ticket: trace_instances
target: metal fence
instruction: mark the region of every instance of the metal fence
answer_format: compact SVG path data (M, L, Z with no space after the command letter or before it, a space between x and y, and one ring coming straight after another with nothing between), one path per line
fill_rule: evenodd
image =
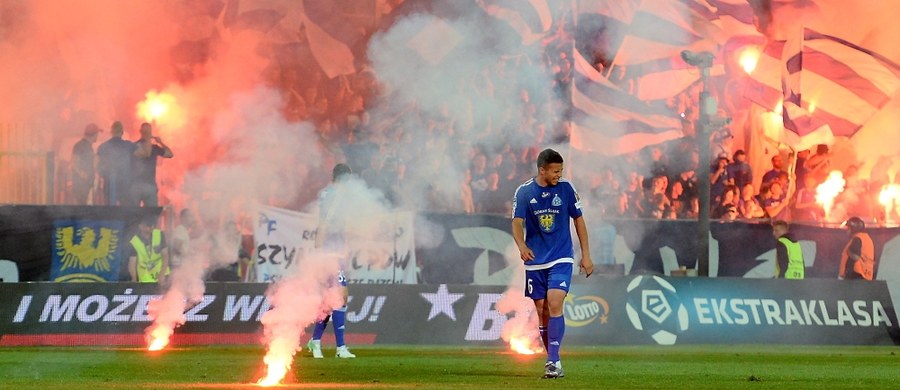
M0 124L0 204L50 204L55 203L55 153L44 148L39 134L28 126L21 124Z

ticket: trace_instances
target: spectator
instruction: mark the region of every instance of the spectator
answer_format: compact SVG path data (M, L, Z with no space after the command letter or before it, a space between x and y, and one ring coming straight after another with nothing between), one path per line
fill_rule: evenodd
M728 166L728 171L729 175L734 181L734 185L738 188L742 188L747 184L752 182L753 178L751 166L746 161L746 153L742 150L737 150L733 155L733 161Z
M152 126L148 123L142 123L140 130L141 138L135 142L134 159L132 167L133 176L132 190L133 200L137 206L143 204L144 207L154 207L158 206L158 189L156 179L157 161L157 157L170 158L174 156L171 149L163 143L160 137L152 135Z
M776 180L771 182L763 184L760 190L760 205L765 211L765 217L772 219L788 220L788 200L791 194L784 192L780 183Z
M727 158L723 157L719 157L711 168L710 178L711 188L710 199L711 203L720 203L724 194L726 186L733 185L734 183L727 170L728 162Z
M804 180L803 187L796 192L796 200L794 204L794 219L798 221L815 222L823 221L824 217L824 210L816 201L816 190L817 184L815 178L811 176L806 176Z
M119 205L128 205L132 203L130 194L132 158L135 148L134 144L123 139L124 130L121 122L115 121L111 127L111 138L99 146L97 151L99 172L101 176L105 199L105 204L114 206Z
M819 144L816 149L816 154L809 157L804 164L804 168L807 170L806 174L811 175L815 178L817 184L825 181L831 169L831 158L828 146L823 144Z
M762 183L769 183L775 180L782 171L783 173L783 157L779 154L775 154L771 159L772 169L765 173L762 179Z
M92 145L97 141L98 135L101 131L98 126L92 123L85 127L82 139L77 142L73 147L72 154L72 203L82 205L91 204L89 197L94 186L95 180L95 171L96 159L93 147Z
M744 219L752 219L763 218L765 215L765 210L762 208L756 195L752 184L745 184L741 191L741 198L737 204L740 217Z
M737 218L737 208L735 205L738 199L737 194L736 187L732 185L727 185L724 190L723 194L720 198L718 203L711 211L710 217L716 219L720 219L728 217L726 214L732 211L736 212L733 218Z

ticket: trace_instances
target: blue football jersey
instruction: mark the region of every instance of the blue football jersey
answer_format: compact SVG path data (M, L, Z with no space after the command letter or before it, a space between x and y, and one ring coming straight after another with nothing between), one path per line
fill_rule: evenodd
M560 262L574 262L574 252L570 224L570 218L577 218L582 216L582 205L572 184L563 178L556 186L541 187L533 178L520 185L516 191L513 201L512 218L524 218L525 244L535 253L535 258L524 263L526 270L544 269Z

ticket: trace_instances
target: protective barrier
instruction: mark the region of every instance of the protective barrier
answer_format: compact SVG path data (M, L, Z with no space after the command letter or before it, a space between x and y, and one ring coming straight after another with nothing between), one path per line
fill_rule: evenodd
M632 344L716 344L739 343L900 345L896 313L884 282L820 280L779 280L668 278L653 276L631 276L618 278L576 279L564 308L567 324L566 343L585 345ZM151 323L146 307L158 292L156 285L121 283L0 283L0 345L144 345L143 330ZM348 343L480 345L498 345L508 317L495 309L505 287L438 285L352 285L347 317ZM265 284L209 283L202 301L185 312L186 324L177 329L172 344L255 344L261 341L260 315L269 309Z

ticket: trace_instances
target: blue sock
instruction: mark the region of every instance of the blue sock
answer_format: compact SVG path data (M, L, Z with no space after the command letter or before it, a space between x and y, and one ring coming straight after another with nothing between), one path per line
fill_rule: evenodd
M326 316L323 320L319 321L316 322L316 325L313 332L312 339L315 340L320 340L323 334L327 324L330 316Z
M559 356L559 352L565 331L565 320L563 315L558 317L550 317L547 328L548 338L548 362L556 362L560 360Z
M544 349L544 351L548 351L548 336L547 329L545 326L541 325L540 327L539 325L539 333Z
M344 335L346 312L346 305L332 312L333 324L333 328L335 336L336 342L336 346L340 347L345 345Z

